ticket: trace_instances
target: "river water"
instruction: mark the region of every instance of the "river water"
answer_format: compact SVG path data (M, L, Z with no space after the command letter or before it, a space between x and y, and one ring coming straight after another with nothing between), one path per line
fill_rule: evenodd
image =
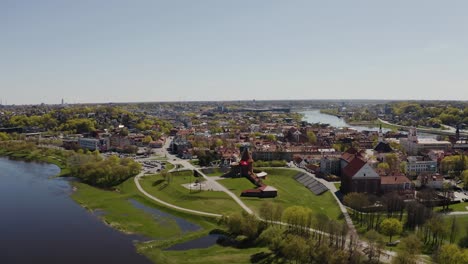
M372 131L378 131L380 127L374 126L355 126L347 124L344 119L336 117L337 116L320 113L320 110L314 109L312 110L304 111L299 113L304 114L304 116L303 120L308 122L311 123L319 123L328 124L331 126L339 128L343 127L347 127L355 129L358 131L365 131L363 130ZM384 128L383 128L384 133L385 132L389 130Z
M376 126L356 126L347 124L344 119L331 115L320 113L320 110L315 109L311 109L306 111L298 112L304 115L303 121L307 121L309 123L321 123L328 124L331 126L339 128L344 127L348 127L354 129L358 131L378 131L380 127ZM422 138L435 138L438 136L433 134L423 133L418 132L418 136ZM382 127L382 131L385 132L390 131L390 130ZM401 133L406 133L405 131Z
M118 264L122 263L141 264L147 264L152 263L136 252L132 241L138 237L126 235L107 226L95 216L77 204L70 198L71 188L69 182L65 179L48 179L59 172L59 168L53 165L16 161L0 158L0 263L5 264L57 263L78 264L100 264L107 263Z

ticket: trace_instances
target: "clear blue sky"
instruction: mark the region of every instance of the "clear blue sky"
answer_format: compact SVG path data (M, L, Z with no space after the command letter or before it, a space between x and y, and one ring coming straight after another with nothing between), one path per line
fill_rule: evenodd
M55 0L0 0L0 99L9 104L58 103L63 97L67 103L194 100L331 99L449 99L468 100L468 1L402 0L383 1L369 0L316 1L250 0L175 0L161 1L81 0L77 1Z

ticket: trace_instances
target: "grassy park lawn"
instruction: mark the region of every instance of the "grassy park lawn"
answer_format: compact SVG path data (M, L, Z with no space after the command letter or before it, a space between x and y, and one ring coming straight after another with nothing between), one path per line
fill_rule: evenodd
M263 181L265 184L270 185L278 189L278 196L274 198L270 198L266 199L249 197L242 197L242 200L251 208L258 213L261 205L264 201L271 201L280 204L285 208L296 205L311 208L314 213L322 212L332 219L340 219L342 214L336 201L333 196L329 191L317 196L311 192L293 178L298 172L297 170L283 169L265 169L263 170L268 173L267 179ZM255 188L255 187L247 178L229 178L218 181L239 196L243 190Z
M466 208L468 205L468 203L466 202L461 202L463 203L458 203L450 205L449 208L452 212L459 211L465 212L463 211L468 211ZM435 207L434 211L438 211L442 210L442 207L440 205L439 207Z
M97 210L101 219L109 225L123 232L143 235L148 238L167 239L179 238L182 234L181 230L173 219L162 217L157 218L146 212L133 206L128 200L133 199L145 205L186 219L201 226L204 230L216 227L212 219L172 211L158 205L145 198L138 191L135 186L132 178L131 178L117 187L118 191L112 190L105 190L93 187L86 184L76 182L72 184L78 189L71 196L76 202L88 209L93 211Z
M181 185L192 182L196 179L192 175L192 171L181 171L177 172L171 173L170 181L169 185L162 181L163 179L161 175L155 175L145 176L140 182L145 191L158 198L166 202L185 208L203 211L212 213L225 214L243 210L231 197L223 192L213 191L207 191L189 190ZM199 179L204 179L200 177Z
M334 183L334 184L338 191L339 191L341 186L341 182L338 182Z
M458 229L455 235L455 243L458 243L459 240L467 234L468 230L468 215L446 215L448 216L444 216L444 222L446 230L450 231L451 226L454 216L456 220L456 224L458 227Z
M226 173L222 171L218 168L211 168L213 169L209 169L209 173L203 173L207 176L211 176L209 177L215 176L219 176L217 177L221 176L225 174Z
M203 249L196 249L181 251L171 251L157 250L149 248L144 244L138 245L138 251L150 258L153 262L158 263L178 264L179 263L202 264L234 263L239 264L251 263L251 257L256 254L264 252L263 253L269 254L271 252L266 248L259 248L255 247L251 248L239 249L231 247L224 247L217 245ZM262 261L254 263L277 263L275 262L271 262L271 257Z

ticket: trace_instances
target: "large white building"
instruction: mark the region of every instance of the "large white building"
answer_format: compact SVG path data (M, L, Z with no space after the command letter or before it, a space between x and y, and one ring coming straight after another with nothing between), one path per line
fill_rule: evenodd
M439 141L435 139L431 138L418 138L416 128L412 127L409 131L408 138L401 138L400 141L401 146L404 148L408 155L417 155L419 152L427 150L447 150L451 147L451 143L447 141Z
M421 156L408 156L407 161L406 168L408 173L412 172L417 174L425 172L430 173L436 173L437 171L437 165L438 167L437 161L429 160L423 160Z
M80 148L87 149L92 151L97 150L104 151L108 150L109 146L109 142L108 138L97 139L95 138L79 138L78 140L78 144Z

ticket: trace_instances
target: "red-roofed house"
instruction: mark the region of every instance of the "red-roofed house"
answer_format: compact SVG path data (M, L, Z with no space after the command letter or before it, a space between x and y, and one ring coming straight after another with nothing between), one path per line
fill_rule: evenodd
M342 160L343 168L342 166L341 186L341 190L345 193L353 192L378 194L380 190L380 177L370 165L365 161L360 152L354 150L343 153Z
M382 176L381 179L381 190L383 193L395 191L401 194L405 194L405 195L413 197L414 196L414 192L412 182L404 175L392 175L388 176Z

